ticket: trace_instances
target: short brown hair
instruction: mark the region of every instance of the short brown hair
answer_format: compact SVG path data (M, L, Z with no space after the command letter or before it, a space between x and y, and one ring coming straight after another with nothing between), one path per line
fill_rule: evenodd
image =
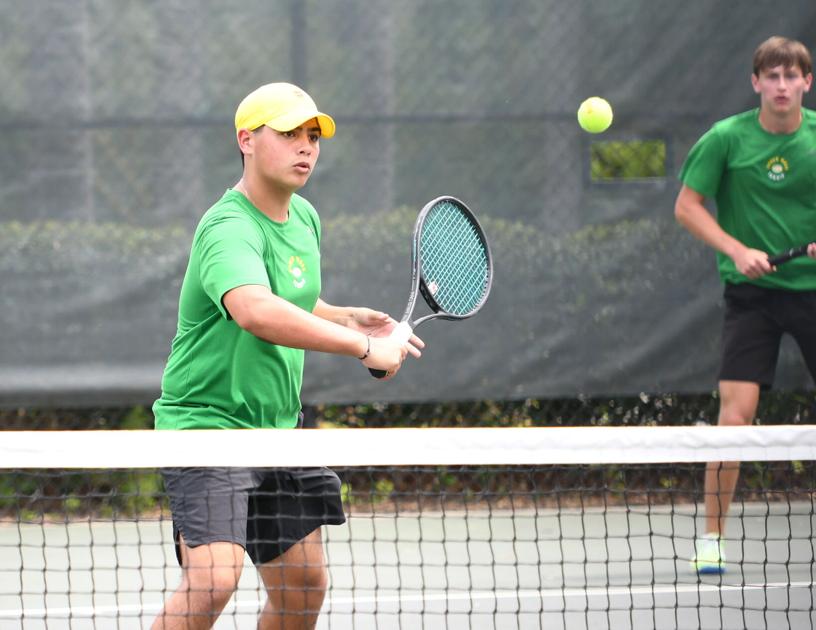
M761 43L755 51L753 59L753 74L759 77L760 71L781 66L788 68L797 66L802 70L802 75L806 76L812 72L812 59L809 50L799 41L779 36L773 36Z

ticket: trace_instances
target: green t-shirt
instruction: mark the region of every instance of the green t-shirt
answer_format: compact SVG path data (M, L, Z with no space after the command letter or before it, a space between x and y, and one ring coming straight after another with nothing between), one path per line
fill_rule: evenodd
M321 290L320 259L320 225L317 213L308 201L296 195L292 196L288 221L281 223L272 221L257 209L240 193L230 189L202 218L195 233L188 265L180 293L177 331L163 377L161 397L153 405L156 429L287 428L296 426L300 405L304 351L266 342L239 327L224 308L222 298L230 289L249 284L266 286L276 295L309 312L313 311Z
M758 119L759 110L755 109L725 119L717 123L694 145L678 176L685 185L706 197L716 199L718 224L728 233L747 246L772 254L778 253L816 239L816 111L803 109L803 122L796 132L789 134L772 134L762 129ZM793 290L816 290L816 261L803 256L780 266L776 272L749 282L765 287ZM740 283L749 281L747 277L739 273L730 257L717 253L720 276L724 282Z

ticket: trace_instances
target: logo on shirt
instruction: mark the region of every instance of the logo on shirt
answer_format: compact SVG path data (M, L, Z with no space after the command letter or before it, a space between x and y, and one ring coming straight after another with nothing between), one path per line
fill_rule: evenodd
M293 278L293 286L298 289L303 288L306 282L304 275L306 272L306 268L305 264L301 258L297 256L291 256L288 262L288 269Z
M775 156L767 161L766 165L768 177L773 181L778 182L783 180L787 171L789 170L789 164L783 157Z

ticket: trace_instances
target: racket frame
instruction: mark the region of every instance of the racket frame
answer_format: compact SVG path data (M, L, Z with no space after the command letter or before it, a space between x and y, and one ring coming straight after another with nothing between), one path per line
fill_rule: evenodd
M420 212L414 224L412 239L412 258L411 289L406 307L400 322L389 336L403 343L408 341L419 324L432 319L459 320L467 319L477 313L486 302L492 287L493 271L492 255L488 240L480 223L468 206L460 200L451 196L440 196L426 203ZM429 289L422 271L420 239L425 220L433 208L438 204L444 202L454 204L468 217L483 244L488 266L487 273L487 283L480 300L469 312L461 315L453 314L443 310L433 296L433 292ZM410 322L410 320L420 294L433 312ZM386 371L369 368L369 372L376 378L384 378Z
M486 302L492 287L493 273L493 260L488 240L482 227L475 215L465 203L453 196L440 196L428 202L421 210L415 222L412 239L412 271L410 296L406 308L400 322L408 322L411 329L426 321L436 318L448 320L461 320L469 318L478 312ZM434 298L422 271L420 240L426 218L434 207L443 202L455 205L466 215L473 226L483 244L488 265L487 276L487 284L480 300L469 312L461 315L453 314L443 310ZM420 294L433 312L410 322L417 300Z

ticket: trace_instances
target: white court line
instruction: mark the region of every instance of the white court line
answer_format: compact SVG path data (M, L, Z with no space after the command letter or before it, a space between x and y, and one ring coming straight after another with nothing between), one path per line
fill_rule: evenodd
M566 589L477 591L449 593L423 593L414 591L390 595L376 594L368 596L338 597L327 596L324 611L328 607L374 603L409 603L429 601L455 601L544 600L619 596L624 595L658 595L782 589L814 588L814 582L778 582L765 584L755 583L751 584L719 585L702 583L659 586L570 588ZM0 619L43 618L125 617L158 612L162 604L143 605L54 607L0 610ZM226 607L223 614L257 612L263 607L264 600L235 600Z

